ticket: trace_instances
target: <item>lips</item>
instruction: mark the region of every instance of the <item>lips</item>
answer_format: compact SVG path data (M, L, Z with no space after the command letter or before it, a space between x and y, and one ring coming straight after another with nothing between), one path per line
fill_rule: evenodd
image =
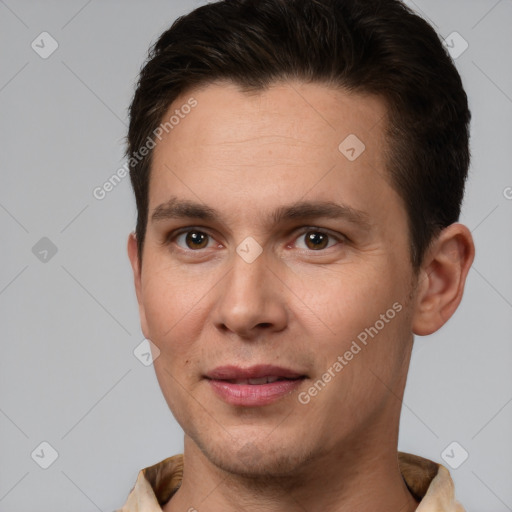
M224 366L215 368L205 376L214 392L226 402L232 405L250 407L267 405L276 401L289 394L299 386L307 376L291 369L270 365L258 365L247 368L232 366Z
M280 377L274 376L266 376L266 377L247 379L226 379L226 382L237 384L243 384L258 385L270 383L280 380L285 379Z
M247 368L243 368L235 366L225 366L217 367L206 375L207 378L218 380L227 380L231 381L242 380L254 380L266 378L287 379L297 379L305 376L305 375L290 369L271 365L262 364L253 366ZM254 382L254 384L260 384L265 382Z

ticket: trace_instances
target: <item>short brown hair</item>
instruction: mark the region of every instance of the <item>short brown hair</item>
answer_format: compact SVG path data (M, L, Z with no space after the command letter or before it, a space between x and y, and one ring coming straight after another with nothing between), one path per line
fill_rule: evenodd
M227 79L245 90L262 90L278 81L295 80L324 83L350 91L373 94L385 99L389 115L385 130L389 141L387 164L389 182L403 200L408 216L411 264L415 272L420 268L426 249L439 231L459 219L469 164L469 131L470 115L467 99L459 74L436 32L429 24L398 0L222 0L202 6L176 20L149 50L148 59L141 71L135 94L129 110L130 119L126 156L136 152L159 126L170 105L178 96L195 87ZM152 151L147 156L130 164L130 174L138 211L136 231L139 259L141 263L148 216L148 198Z

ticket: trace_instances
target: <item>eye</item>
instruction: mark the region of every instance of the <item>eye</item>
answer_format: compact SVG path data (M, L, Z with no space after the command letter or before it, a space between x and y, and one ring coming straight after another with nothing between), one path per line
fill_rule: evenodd
M337 243L343 241L343 237L333 235L317 228L308 228L308 230L300 234L297 240L304 239L304 244L301 248L300 244L296 245L298 248L315 251L319 251L331 247Z
M175 241L179 247L185 250L194 250L203 249L207 248L209 242L214 242L213 238L208 234L202 231L195 229L191 229L181 232L174 236Z

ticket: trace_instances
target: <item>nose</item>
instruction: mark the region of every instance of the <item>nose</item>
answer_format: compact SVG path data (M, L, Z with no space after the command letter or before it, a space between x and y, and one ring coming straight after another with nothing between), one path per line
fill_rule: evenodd
M270 267L265 252L251 262L246 261L236 253L233 256L233 261L231 269L227 276L219 283L218 292L214 313L214 321L217 328L226 333L233 333L244 339L256 339L262 336L268 336L269 333L282 331L286 328L288 315L286 304L286 293L287 289L282 279L275 270Z

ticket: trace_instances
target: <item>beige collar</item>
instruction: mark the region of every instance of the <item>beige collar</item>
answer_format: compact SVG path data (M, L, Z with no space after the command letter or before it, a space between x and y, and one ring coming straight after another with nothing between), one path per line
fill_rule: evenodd
M401 473L408 488L415 498L421 501L415 512L466 512L461 504L455 500L454 485L449 472L445 466L415 455L402 452L398 452L398 460ZM137 480L124 506L116 512L163 512L161 507L168 501L180 486L183 473L183 455L179 454L165 459L155 465L144 468L139 472Z

